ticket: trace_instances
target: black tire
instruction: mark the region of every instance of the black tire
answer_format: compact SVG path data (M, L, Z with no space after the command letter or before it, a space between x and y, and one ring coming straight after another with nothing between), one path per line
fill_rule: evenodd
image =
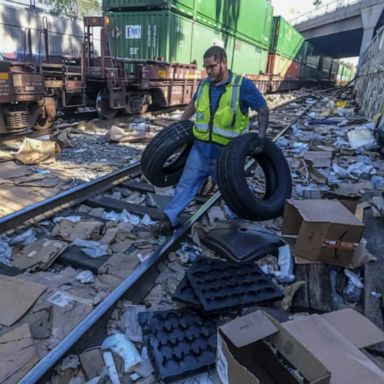
M173 123L158 133L148 144L143 153L141 161L141 168L144 175L152 184L158 187L163 187L175 185L180 178L184 168L185 163L193 143L193 122L186 120ZM175 157L170 161L172 155Z
M233 140L226 146L223 149L219 159L217 168L218 186L224 200L231 210L239 216L249 220L267 220L280 216L283 211L286 199L291 196L292 188L292 182L290 170L287 162L282 152L278 146L268 139L264 140L264 149L260 154L254 155L251 151L258 145L260 138L254 133L249 133L238 137ZM266 181L266 189L263 199L259 198L249 189L244 169L246 158L252 157L260 166L263 170Z

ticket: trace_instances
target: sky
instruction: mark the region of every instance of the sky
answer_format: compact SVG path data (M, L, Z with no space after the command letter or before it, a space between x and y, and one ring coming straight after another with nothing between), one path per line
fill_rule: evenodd
M315 9L315 7L313 4L314 0L298 0L294 1L286 0L270 0L274 8L274 15L276 16L280 15L284 17L288 22L296 17ZM351 63L355 65L357 64L358 58L346 58L341 60L344 62ZM326 4L332 1L331 0L323 0L322 3Z
M274 13L276 16L281 15L288 21L292 19L297 16L310 11L315 8L312 4L314 0L300 0L296 1L282 0L272 0L271 2L274 8Z

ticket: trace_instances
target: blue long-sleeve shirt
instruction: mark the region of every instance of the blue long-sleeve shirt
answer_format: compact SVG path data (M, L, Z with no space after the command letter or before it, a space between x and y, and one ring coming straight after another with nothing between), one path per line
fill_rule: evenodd
M240 88L240 108L243 114L248 114L249 109L256 110L265 106L266 106L266 101L256 86L251 80L244 78ZM202 156L209 158L214 157L218 157L221 151L222 147L220 144L195 140L195 145ZM218 103L221 96L225 90L225 85L231 82L233 74L229 70L229 75L227 80L217 85L211 83L210 104L211 113L216 110L217 103ZM192 99L196 100L197 94L196 92Z

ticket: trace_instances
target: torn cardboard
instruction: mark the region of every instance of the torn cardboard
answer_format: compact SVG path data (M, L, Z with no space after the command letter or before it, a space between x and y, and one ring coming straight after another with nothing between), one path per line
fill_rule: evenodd
M384 382L384 372L378 367L363 353L358 349L370 346L384 340L384 333L365 317L352 309L345 309L322 315L313 315L280 324L261 310L234 320L219 328L217 360L217 372L222 383L261 384L282 384L299 383L297 377L305 378L309 383L352 384L360 384L364 383L377 384ZM282 356L289 364L276 364L278 356ZM270 354L275 349L278 353Z
M10 326L22 317L31 307L46 289L46 286L38 283L29 282L17 277L0 276L0 324L6 326Z
M39 359L34 342L27 324L24 324L5 334L0 337L0 382L3 384L11 384L18 383L21 378L25 376L30 369L36 364Z
M14 157L23 164L35 164L53 162L56 160L56 156L60 155L60 149L59 145L55 142L51 141L43 141L29 138L25 138L20 148Z
M321 151L308 151L304 153L303 157L306 161L311 163L315 168L328 168L331 166L332 154L331 152Z
M363 316L351 309L340 311L326 315L313 315L303 318L282 324L282 327L300 342L306 345L309 351L313 353L327 368L331 373L331 384L360 384L364 383L375 384L379 384L384 382L384 371L382 370L362 352L357 347L365 347L383 341L384 333Z
M151 139L155 136L155 134L151 132L127 132L123 129L115 125L112 125L109 133L110 141L115 142L120 142L122 143L127 142L131 143L147 141Z
M344 206L338 200L295 200L291 199L286 201L282 231L283 236L293 247L294 256L301 259L306 259L313 262L323 262L349 268L354 268L367 261L360 258L361 254L357 252L364 228L364 224L359 220Z
M77 239L84 240L97 240L100 238L104 225L102 222L90 220L91 221L82 221L74 223L74 222L64 219L55 225L52 232L52 236L59 236L63 239L69 241L73 241Z
M234 320L220 327L218 331L218 342L216 367L219 378L223 384L239 383L244 384L297 384L301 382L299 377L305 378L306 382L312 384L325 384L330 383L330 372L314 355L306 349L305 345L299 342L293 337L275 320L262 311L257 311ZM289 365L296 369L287 369ZM280 354L273 353L276 349ZM270 340L273 334L273 341ZM295 371L300 373L295 375Z
M31 268L36 269L47 269L60 255L63 251L67 248L68 244L64 242L56 240L40 239L31 245L25 247L19 252L12 257L12 265L17 268L23 270Z

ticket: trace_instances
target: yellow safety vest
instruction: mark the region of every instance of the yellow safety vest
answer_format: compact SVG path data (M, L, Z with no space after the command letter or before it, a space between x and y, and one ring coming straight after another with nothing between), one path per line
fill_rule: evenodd
M243 114L240 108L240 89L243 79L241 76L233 74L230 83L225 85L226 89L219 99L217 108L211 117L210 102L210 94L209 90L210 86L208 79L203 80L199 87L195 103L196 118L193 130L194 136L200 140L217 143L225 146L230 140L248 131L249 127L249 119L248 114Z

